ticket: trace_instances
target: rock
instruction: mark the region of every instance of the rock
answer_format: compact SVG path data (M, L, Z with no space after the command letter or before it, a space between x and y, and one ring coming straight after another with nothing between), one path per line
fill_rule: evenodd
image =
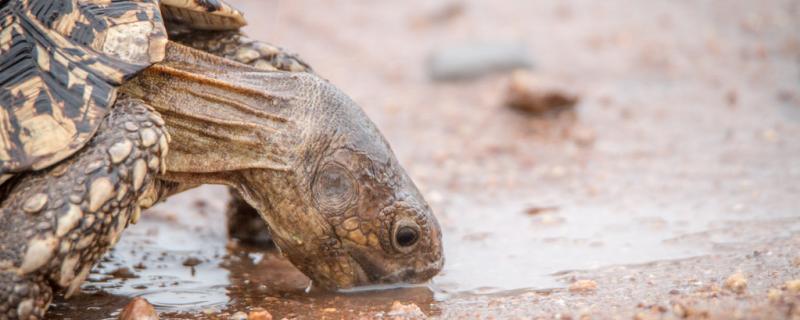
M569 291L576 293L585 293L595 291L597 288L597 283L593 280L589 280L583 279L585 280L578 280L572 283L569 287Z
M248 319L248 315L244 312L240 311L235 313L228 318L230 320L246 320Z
M534 206L527 208L524 212L528 215L532 216L536 216L545 213L554 212L559 210L559 207L553 206L545 206L541 207Z
M247 320L272 320L273 318L271 314L266 310L262 308L256 308L249 312L249 313L247 317Z
M392 317L415 318L423 318L427 317L423 311L414 303L404 304L398 301L394 301L387 315Z
M769 289L768 292L767 297L769 302L772 303L777 303L781 301L782 299L782 291L778 289Z
M726 279L724 283L724 287L736 293L740 294L745 292L747 287L747 280L745 276L741 273L735 273L730 276Z
M159 318L157 313L152 305L145 299L140 297L136 297L127 305L125 307L120 314L119 319L122 320L158 320Z
M462 16L467 8L464 2L457 1L441 4L430 10L422 16L416 18L412 21L414 27L427 27L435 25L444 24Z
M799 294L800 292L800 279L796 279L788 281L785 284L786 290L791 294Z
M202 263L203 262L199 259L194 257L189 257L182 262L183 266L192 267L193 267Z
M108 274L115 278L120 279L128 279L137 278L139 277L128 268L126 267L122 267L114 270L110 273Z
M590 147L595 143L596 137L595 131L591 128L581 126L577 126L571 130L571 135L574 141L577 146L585 148Z
M508 43L485 43L481 44L468 44L441 49L432 53L428 60L428 72L433 80L460 80L477 78L488 74L530 68L532 64L528 57L526 48L522 44Z
M552 111L560 111L573 108L579 99L577 95L569 92L562 86L540 79L535 79L530 73L523 71L517 71L512 74L509 84L505 102L507 106L517 110L532 114L540 114Z

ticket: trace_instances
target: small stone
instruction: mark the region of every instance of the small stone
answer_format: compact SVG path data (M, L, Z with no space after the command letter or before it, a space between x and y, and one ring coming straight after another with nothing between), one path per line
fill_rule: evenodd
M745 292L747 288L747 279L742 273L738 272L733 274L726 279L724 283L724 287L736 293L740 294Z
M782 297L782 291L777 289L769 289L767 296L769 302L772 303L776 303L781 301Z
M129 155L132 149L133 145L129 140L124 140L124 141L116 143L109 148L108 152L110 156L112 164L116 164L125 160Z
M570 92L561 85L535 77L529 73L524 71L517 71L512 74L511 79L509 83L505 103L511 108L531 114L541 114L553 111L560 111L573 108L578 101L578 96Z
M532 66L524 45L517 43L479 43L475 44L468 44L441 49L433 53L428 60L428 72L433 80L458 80L475 78L489 74L527 68Z
M594 130L590 128L584 127L577 127L572 130L572 137L576 145L583 148L590 147L593 145L596 139L596 135Z
M240 311L235 313L228 318L230 320L247 320L247 314L244 312Z
M524 210L525 214L532 216L536 216L541 214L546 213L554 212L559 210L559 207L553 206L533 206L526 209Z
M653 314L653 313L644 312L640 312L635 315L634 316L634 320L654 320L661 319L660 315Z
M785 282L786 291L792 294L799 294L800 292L800 279L796 279Z
M193 267L202 263L203 262L199 259L194 257L190 257L186 259L185 259L182 264L185 266L189 267Z
M423 318L427 317L415 303L404 304L398 301L394 301L387 315L396 317L415 318Z
M158 136L154 130L149 128L140 131L140 134L142 142L142 146L147 147L149 147L153 145L157 142Z
M771 129L766 129L761 132L761 135L762 139L768 142L774 142L778 140L779 136L778 132L776 130L769 128Z
M140 297L136 297L127 305L125 307L120 314L119 320L158 320L159 318L157 313L154 307L145 299Z
M25 201L22 207L25 212L30 213L35 213L41 211L47 203L48 199L47 195L43 193L37 193L32 196Z
M569 287L569 292L579 293L583 293L595 291L597 289L597 285L596 281L584 279L585 280L578 280L572 283Z
M321 311L328 313L332 313L337 311L337 309L335 308L325 308Z
M137 278L139 277L128 268L126 267L121 267L116 269L109 273L107 274L115 278L120 279L130 279Z
M247 320L272 320L273 316L267 310L260 308L256 308L249 312L249 313L247 317Z
M672 310L672 311L676 316L680 318L684 318L688 316L688 313L686 309L683 305L679 304L674 304Z

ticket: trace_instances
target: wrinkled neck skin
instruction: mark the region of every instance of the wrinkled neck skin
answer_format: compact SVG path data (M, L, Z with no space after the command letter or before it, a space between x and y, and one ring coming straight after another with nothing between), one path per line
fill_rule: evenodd
M293 264L325 288L347 288L366 284L426 281L440 270L443 264L440 229L427 204L396 160L385 140L359 107L329 83L312 74L263 71L171 43L167 47L165 61L150 67L122 87L120 92L143 100L162 115L172 139L167 160L167 173L160 177L163 187L158 193L163 197L203 184L220 184L234 187L246 201L258 211L271 228L273 240ZM415 242L399 249L393 239L401 224L408 224L417 230ZM322 170L325 179L316 180Z
M266 72L210 55L173 43L168 44L165 61L147 69L123 86L121 92L143 100L162 115L172 138L168 158L168 173L162 178L193 186L209 183L236 186L240 183L237 172L253 169L262 169L286 173L292 169L292 156L302 139L304 119L316 104L307 97L296 95L313 89L314 80L303 74L276 73Z
M314 97L323 94L324 88L315 88L322 83L316 77L302 73L266 72L170 42L163 62L148 68L121 88L122 93L141 99L162 115L172 139L167 160L168 170L160 179L177 184L175 188L162 193L166 196L204 184L220 184L236 188L248 202L261 212L272 210L268 200L263 198L264 192L249 187L248 177L257 171L259 176L277 180L295 180L302 176L296 163L309 125L309 119L319 104ZM293 184L303 181L289 181Z

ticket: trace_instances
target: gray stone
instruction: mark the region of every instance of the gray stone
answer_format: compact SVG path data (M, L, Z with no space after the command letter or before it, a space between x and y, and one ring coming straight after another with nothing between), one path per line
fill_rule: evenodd
M510 43L474 43L442 48L432 53L428 61L428 71L431 78L435 80L459 80L476 78L493 73L505 72L520 69L529 69L533 65L527 53L526 47L522 44Z

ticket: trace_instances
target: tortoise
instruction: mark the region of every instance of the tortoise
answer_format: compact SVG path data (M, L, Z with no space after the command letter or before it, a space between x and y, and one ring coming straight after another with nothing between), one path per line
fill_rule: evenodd
M332 290L379 283L425 282L444 266L440 227L427 203L397 160L387 142L360 107L296 56L274 46L247 38L240 30L245 23L242 13L220 0L0 0L0 218L0 319L36 319L44 316L55 290L65 290L68 298L76 293L94 265L118 240L125 228L139 219L141 211L170 196L206 183L229 186L235 195L230 230L248 219L235 219L236 213L260 215L273 241L283 254L318 286Z

